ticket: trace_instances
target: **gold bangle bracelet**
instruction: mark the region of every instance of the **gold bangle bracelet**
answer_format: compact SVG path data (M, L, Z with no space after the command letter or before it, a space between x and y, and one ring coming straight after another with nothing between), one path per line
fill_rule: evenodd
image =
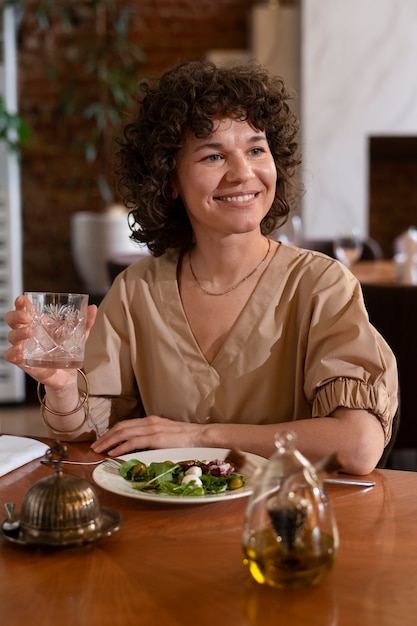
M42 383L38 382L37 389L37 393L40 404L45 408L51 413L58 416L68 416L73 414L79 411L88 402L89 394L89 386L87 377L85 373L81 369L77 369L77 372L81 374L84 379L86 390L82 392L83 396L83 400L75 409L68 412L63 412L55 411L50 409L46 406L45 401L46 395L42 399L41 392L41 384Z
M47 419L45 414L45 410L49 410L45 405L41 405L40 410L42 419L44 423L47 427L49 429L55 433L60 435L63 434L69 434L74 433L80 430L88 420L89 413L88 408L88 404L83 404L84 412L84 418L80 425L72 429L68 430L59 430L52 426Z
M40 404L40 410L42 419L44 423L49 429L58 434L71 434L81 429L86 422L89 416L89 387L86 374L80 369L76 370L81 374L84 380L86 390L80 392L83 397L79 405L73 410L66 412L55 411L47 407L45 400L47 395L41 397L41 383L38 382L37 393ZM54 415L65 417L77 413L80 409L84 409L84 419L80 425L73 429L62 431L64 430L58 430L51 425L50 424L45 414L45 410Z

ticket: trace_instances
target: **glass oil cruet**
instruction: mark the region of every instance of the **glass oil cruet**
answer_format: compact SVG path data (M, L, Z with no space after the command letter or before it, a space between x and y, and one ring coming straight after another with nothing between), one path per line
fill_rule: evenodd
M277 449L264 468L256 472L254 490L249 500L244 523L243 541L244 561L254 579L259 583L279 588L299 587L318 584L332 568L338 549L338 534L335 519L320 478L341 468L341 464L336 454L313 466L296 448L296 434L287 431L277 437L275 443Z

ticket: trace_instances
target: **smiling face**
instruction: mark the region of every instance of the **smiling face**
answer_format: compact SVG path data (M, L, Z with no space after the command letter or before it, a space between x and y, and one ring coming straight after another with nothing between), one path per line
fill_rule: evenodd
M211 231L220 235L248 232L259 228L260 222L268 212L274 200L277 176L275 164L264 132L254 129L249 122L231 118L226 118L215 122L212 134L206 138L198 138L190 133L184 146L179 154L174 189L182 199L195 234Z

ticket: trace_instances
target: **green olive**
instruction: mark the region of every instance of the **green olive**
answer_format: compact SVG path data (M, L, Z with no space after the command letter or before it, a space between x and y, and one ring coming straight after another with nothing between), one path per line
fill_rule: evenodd
M145 476L147 472L147 465L141 462L138 462L137 464L132 467L130 471L131 473L132 478L136 479Z
M228 488L229 490L233 490L241 488L244 484L243 479L238 475L232 475L228 482Z

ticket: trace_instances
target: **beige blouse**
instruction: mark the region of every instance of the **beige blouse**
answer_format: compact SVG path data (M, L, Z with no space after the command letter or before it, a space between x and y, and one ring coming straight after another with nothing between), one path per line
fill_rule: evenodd
M339 406L370 410L378 416L384 429L386 443L390 438L392 419L397 409L397 369L393 353L368 320L359 283L353 275L339 263L319 253L281 244L229 335L212 363L207 362L193 336L183 309L177 283L177 264L167 257L146 257L129 267L117 277L101 305L87 345L85 368L90 386L92 419L99 435L116 421L131 416L154 414L184 421L268 424L329 415Z

